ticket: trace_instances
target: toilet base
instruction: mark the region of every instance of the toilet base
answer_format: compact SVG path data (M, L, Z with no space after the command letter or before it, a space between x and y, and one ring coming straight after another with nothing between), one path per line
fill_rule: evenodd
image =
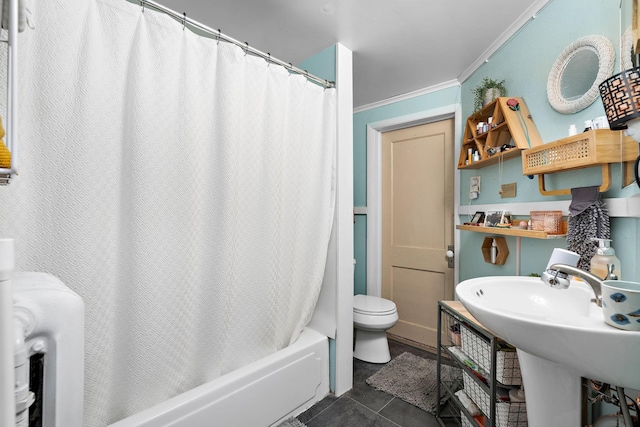
M360 360L371 363L388 363L391 359L387 337L385 330L379 331L372 331L357 329L355 331L355 342L354 357Z

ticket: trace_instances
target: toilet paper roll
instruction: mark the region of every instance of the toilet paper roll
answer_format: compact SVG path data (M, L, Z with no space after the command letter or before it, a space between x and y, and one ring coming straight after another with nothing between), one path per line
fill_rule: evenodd
M580 255L574 252L565 249L559 248L554 248L553 252L550 258L546 268L547 269L554 264L565 264L576 267L580 258Z

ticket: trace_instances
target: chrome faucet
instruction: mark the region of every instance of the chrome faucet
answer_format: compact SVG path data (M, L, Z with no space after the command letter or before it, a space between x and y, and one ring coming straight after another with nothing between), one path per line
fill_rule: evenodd
M543 282L554 288L562 289L566 289L569 287L570 283L568 275L579 277L591 286L596 297L591 302L595 302L598 307L602 307L602 300L601 291L602 279L591 273L570 265L564 264L552 264L542 275Z

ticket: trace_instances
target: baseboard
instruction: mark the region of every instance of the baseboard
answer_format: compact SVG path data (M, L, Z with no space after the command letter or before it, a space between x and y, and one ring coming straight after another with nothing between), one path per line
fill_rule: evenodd
M387 332L387 337L392 340L426 351L427 351L435 355L437 354L437 349L434 347L405 338L395 335L391 333Z

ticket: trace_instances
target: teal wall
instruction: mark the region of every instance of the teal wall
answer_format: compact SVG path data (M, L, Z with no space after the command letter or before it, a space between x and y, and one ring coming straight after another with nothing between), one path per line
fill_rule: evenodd
M568 128L573 123L580 131L586 120L604 115L604 110L599 97L591 106L575 114L566 115L555 112L548 102L546 91L547 77L556 59L563 49L579 38L594 34L605 36L613 43L616 54L614 73L620 72L619 57L621 33L631 24L631 0L622 0L622 11L618 1L586 0L551 0L544 8L462 83L461 87L448 89L354 114L354 206L366 206L366 124L381 120L398 117L452 104L460 103L462 111L462 124L473 111L473 89L486 77L504 81L510 95L522 97L527 105L543 141L550 142L568 135ZM517 158L503 162L502 183L517 183L517 198L502 199L499 194L499 167L494 165L475 170L460 170L460 205L468 205L469 178L478 175L482 176L482 189L479 198L470 202L475 205L567 200L570 196L542 196L538 190L538 181L522 175L521 160ZM456 255L460 261L460 281L473 277L493 275L513 275L516 271L516 237L506 237L511 252L505 264L500 266L485 263L480 249L485 235L479 233L461 232ZM613 245L623 265L623 274L627 280L640 280L637 243L640 232L640 220L633 218L612 218L612 233ZM544 268L554 247L566 247L566 239L542 240L521 238L521 274L540 273ZM600 168L590 168L576 171L547 175L548 188L571 188L601 184ZM355 293L366 293L366 215L357 215L355 235L356 258ZM621 188L621 174L619 165L614 165L612 187L602 198L617 198L633 196L639 193L635 185ZM468 221L466 215L460 218L461 222Z
M550 142L568 135L568 128L573 123L581 130L585 121L605 114L600 97L588 108L575 114L563 115L552 109L546 98L546 80L556 58L564 48L578 38L595 34L607 37L615 46L616 58L614 74L620 72L620 37L631 23L631 0L613 1L591 0L551 0L547 6L517 34L463 83L461 91L463 118L473 113L473 90L485 76L498 80L504 79L510 95L524 98L543 141ZM498 204L508 201L527 202L569 200L570 196L555 197L543 196L538 191L537 179L531 180L523 176L520 159L505 161L502 183L517 182L517 199L501 199L498 190L498 165L475 170L463 170L460 174L460 204L467 204L470 176L480 175L482 179L482 193L472 204ZM484 262L480 249L485 234L461 231L457 255L460 260L460 280L481 276L516 274L515 257L516 237L506 237L510 253L504 266L496 266ZM613 245L622 264L622 277L627 280L640 281L640 269L638 243L640 236L640 218L611 218L611 230ZM545 267L554 247L566 247L566 239L544 240L521 238L521 274L540 273ZM579 171L564 172L548 176L548 188L572 188L601 184L600 168L590 168ZM603 198L626 198L640 193L635 184L622 188L620 166L614 165L611 189L602 195ZM617 408L609 405L599 409L604 413L614 413Z
M336 45L327 48L313 56L303 61L298 67L298 68L309 71L309 73L326 80L335 82L336 78Z
M461 85L462 113L464 118L473 113L473 90L485 76L504 81L510 95L522 97L526 103L543 141L548 142L567 136L569 126L574 123L579 130L583 128L585 120L604 115L604 109L599 97L591 106L577 113L567 115L556 112L547 101L546 90L547 77L557 57L564 48L579 38L595 34L604 36L612 42L616 52L620 52L620 36L631 23L630 12L631 0L624 0L620 10L619 2L595 0L551 0L542 11L506 43ZM568 200L570 196L543 196L539 193L537 178L532 180L522 175L521 161L517 158L504 162L502 183L517 183L517 195L516 199L501 199L499 193L499 173L497 164L477 170L462 170L460 174L461 190L461 204L467 204L470 176L482 176L482 192L473 204L497 204L507 202L526 202ZM462 232L457 253L460 258L460 280L478 276L515 274L515 254L516 238L507 237L510 253L505 265L497 266L485 263L479 249L485 236L478 233ZM638 218L612 218L613 245L622 263L625 279L640 280L637 245ZM538 273L543 270L554 247L566 247L566 239L546 241L522 238L521 274ZM601 184L600 167L547 175L547 188L572 188ZM622 189L620 167L615 164L611 189L602 195L603 198L627 197L639 193L635 185ZM620 71L619 53L616 53L615 73Z

